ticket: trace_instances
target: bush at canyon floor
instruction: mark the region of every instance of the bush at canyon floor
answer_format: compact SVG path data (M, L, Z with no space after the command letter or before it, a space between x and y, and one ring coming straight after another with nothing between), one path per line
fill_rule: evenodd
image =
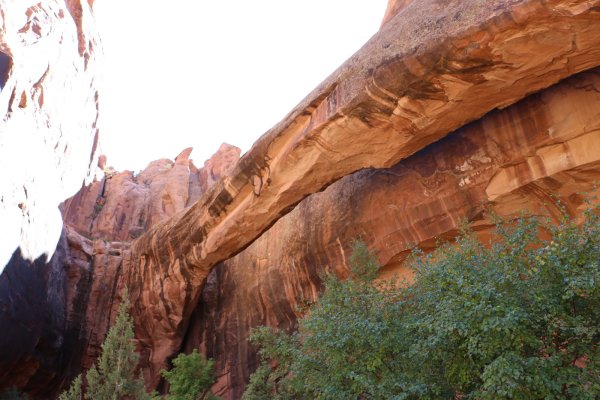
M585 213L585 222L577 225L565 217L558 226L524 217L512 222L499 222L491 244L481 244L472 232L466 231L455 242L444 245L430 255L416 254L410 262L416 274L414 285L377 283L374 278L378 266L363 244L357 242L351 264L351 276L345 282L333 277L325 277L325 293L300 322L299 333L290 335L264 328L254 331L251 340L258 345L263 363L251 377L243 399L461 399L600 399L600 224L597 207Z
M173 361L173 368L169 371L162 370L161 374L169 383L169 394L165 399L172 400L219 400L210 390L215 381L213 360L207 359L195 349L191 354L179 354Z
M134 373L139 357L135 351L133 325L129 312L130 304L127 292L125 292L114 324L109 331L102 347L102 352L96 365L88 370L86 376L87 385L84 399L89 400L110 400L133 399L140 400L151 399L151 395L146 393L143 380ZM60 400L80 400L82 396L82 379L79 375L73 382L69 390L60 395Z
M87 385L83 396L82 375L78 376L71 384L70 388L61 394L59 400L123 400L127 399L144 400L159 400L163 398L156 393L148 394L145 389L143 380L135 374L135 368L138 362L138 356L135 351L133 325L129 312L130 304L129 298L126 291L119 308L115 323L110 329L102 346L102 352L97 364L87 371L86 378ZM180 354L173 361L173 369L169 371L162 370L161 373L170 384L170 390L165 399L182 400L217 400L210 389L215 380L214 375L214 364L212 360L208 360L195 350L190 354ZM19 395L15 391L14 396ZM8 400L14 397L7 397Z

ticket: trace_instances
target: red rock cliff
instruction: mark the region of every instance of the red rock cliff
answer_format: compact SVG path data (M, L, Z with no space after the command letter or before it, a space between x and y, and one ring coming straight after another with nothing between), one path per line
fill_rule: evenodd
M83 368L89 368L97 356L119 302L119 290L122 286L123 266L123 254L128 250L130 241L157 223L187 206L211 186L210 185L232 169L240 154L239 148L224 144L202 169L197 169L189 158L191 149L186 149L173 161L166 159L153 162L136 177L130 172L117 173L108 169L105 179L92 183L63 204L65 227L55 254L47 265L42 257L33 263L24 259L19 252L15 253L0 279L0 323L4 327L0 336L0 389L15 386L38 398L45 399L53 398Z
M400 264L415 243L426 249L434 246L438 238L455 236L461 222L468 221L481 237L486 235L491 225L485 218L485 212L492 210L501 215L511 216L525 210L538 215L559 216L553 196L560 196L569 213L575 216L585 207L581 193L594 194L596 182L600 181L600 69L572 77L501 111L495 111L460 129L388 169L367 169L346 177L332 185L323 192L307 198L240 254L218 265L209 275L200 300L192 316L182 350L189 351L198 347L215 359L219 379L213 390L227 400L241 397L249 375L257 365L256 353L247 341L251 328L264 324L285 329L292 329L302 305L316 300L321 286L319 276L324 270L345 275L347 258L353 240L361 236L378 256L384 277L394 273L407 276Z
M213 266L244 249L305 197L360 169L390 167L495 108L504 108L530 94L578 72L600 64L600 31L598 1L450 1L424 0L410 4L383 26L380 32L311 94L280 123L260 138L228 177L220 181L191 207L152 229L135 241L124 262L125 280L136 305L132 310L141 347L146 350L142 367L148 382L154 386L166 359L177 352L206 277Z
M523 208L554 215L546 197L562 193L570 212L576 215L583 201L578 191L590 191L599 175L599 71L580 72L600 65L600 1L447 1L425 0L417 2L394 2L382 30L275 127L264 135L231 170L207 163L204 171L196 171L184 151L175 162L160 160L139 176L117 174L84 190L64 205L65 219L73 226L64 233L66 273L58 280L66 285L64 315L81 349L70 363L90 366L117 307L120 288L129 287L142 370L150 387L159 383L158 371L180 350L198 346L217 359L219 381L215 389L226 398L238 398L256 359L246 340L250 328L263 323L290 328L297 318L295 306L303 299L316 299L320 286L318 272L324 267L343 274L350 241L357 236L364 237L384 265L383 275L397 270L410 245L434 246L436 236L453 235L460 220L466 218L483 236L488 226L483 211L489 207L506 216Z

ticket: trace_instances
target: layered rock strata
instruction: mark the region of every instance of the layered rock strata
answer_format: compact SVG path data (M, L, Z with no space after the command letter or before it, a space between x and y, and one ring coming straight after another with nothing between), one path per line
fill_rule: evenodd
M63 1L51 0L8 0L0 2L0 169L0 215L2 240L0 244L0 272L18 246L25 259L33 260L45 253L51 255L58 242L62 225L58 205L78 190L86 178L90 179L95 171L95 150L98 137L98 100L97 63L100 52L100 43L91 11L92 2L76 0Z
M37 286L43 299L26 307L65 308L48 327L60 326L49 352L36 352L38 340L29 340L22 351L11 355L11 369L22 365L26 377L18 384L33 393L44 393L36 382L65 381L47 356L42 363L38 354L61 354L69 336L78 350L61 365L91 365L117 308L121 288L129 289L142 370L151 388L159 382L158 372L178 351L199 345L217 360L220 379L216 389L228 398L238 398L256 357L245 341L250 327L264 323L289 329L297 318L296 303L315 300L320 288L318 270L324 266L343 275L350 239L361 235L377 253L386 274L397 270L411 245L434 246L436 236L450 236L464 217L483 235L489 227L482 213L488 206L505 215L524 207L551 214L555 211L542 200L550 194L563 193L569 211L576 214L583 204L579 190L592 191L599 164L598 71L578 75L536 95L531 94L578 72L600 65L600 1L575 0L445 1L425 0L396 7L380 32L275 127L264 135L226 176L218 180L218 167L208 164L211 174L195 170L186 151L174 162L159 161L142 175L118 174L96 184L65 204L65 216L75 229L66 229L63 242L71 249L61 263L65 270L48 275ZM14 318L21 304L3 296L0 318ZM240 252L238 256L220 265L210 276L212 267ZM507 108L473 122L494 108ZM345 177L323 193L304 199ZM43 326L32 337L46 337ZM64 293L63 298L49 300L53 293ZM276 222L295 207L290 217ZM215 185L204 191L203 183ZM515 106L508 105L530 95Z
M600 69L576 75L501 111L495 111L453 133L388 169L366 169L344 178L303 201L240 254L218 265L209 275L197 308L193 312L182 350L188 352L198 347L215 359L219 379L213 390L225 399L238 399L242 394L249 375L257 365L256 352L247 341L251 328L262 325L291 329L305 306L316 300L321 288L320 273L331 272L344 276L352 241L357 238L365 240L383 265L381 276L388 277L394 275L410 278L411 272L401 265L415 244L427 250L435 246L437 239L455 236L462 223L468 222L483 241L487 238L492 225L486 218L486 211L509 217L525 212L558 218L557 196L570 215L576 217L586 206L585 197L599 194L600 172Z
M389 167L492 109L505 107L528 95L573 74L600 64L600 1L470 1L447 1L425 0L409 4L386 24L367 44L311 94L280 123L260 138L228 177L220 181L191 207L152 229L134 242L125 260L126 280L135 305L132 310L141 347L147 349L141 366L150 385L155 385L166 359L178 351L181 340L205 279L213 266L242 250L305 197L321 190L340 178L361 169Z
M575 216L585 207L582 192L593 194L600 175L600 71L594 70L567 79L504 110L491 113L388 169L366 169L346 177L320 193L307 198L240 254L218 265L210 274L187 327L179 333L185 340L180 350L199 348L215 359L219 378L214 390L226 399L238 399L243 391L247 378L256 365L256 353L246 342L250 328L265 324L285 329L292 328L303 307L315 300L321 289L319 274L326 271L344 275L351 240L361 236L375 252L383 266L382 277L397 273L408 276L400 264L415 243L427 249L433 247L438 237L451 237L465 219L484 238L491 227L484 216L489 208L502 215L512 215L526 209L543 215L558 216L552 196L559 195L570 213ZM92 223L103 213L117 221L121 218L116 204L132 204L127 210L152 209L150 196L132 196L129 187L137 181L143 190L170 179L176 161L159 160L135 178L116 180L106 187L104 206L88 226L82 215L94 213L98 190L85 189L65 204L65 216L76 229L66 227L63 250L59 250L49 271L21 280L43 295L20 312L39 311L33 314L38 339L24 343L23 327L7 342L10 349L22 349L18 361L0 370L13 372L4 377L4 382L18 382L32 394L47 394L48 386L66 384L65 371L73 376L80 366L89 367L97 355L120 300L119 294L127 282L130 230L105 231L102 224ZM167 279L184 290L189 287L187 276L174 273ZM202 169L196 173L185 152L177 158L181 164L186 160L191 175L204 176ZM148 360L151 356L152 348L140 346L139 350ZM155 287L157 296L173 296L163 287ZM179 179L181 188L193 189L185 184L197 178ZM20 280L5 273L0 283ZM114 235L113 242L99 237L103 234ZM156 194L155 202L167 194L166 190ZM204 165L220 164L217 156ZM2 323L15 323L18 313ZM15 304L5 300L4 304L15 310ZM140 176L155 176L146 182ZM44 316L54 315L50 323ZM8 270L23 273L28 269ZM1 354L13 354L5 348Z

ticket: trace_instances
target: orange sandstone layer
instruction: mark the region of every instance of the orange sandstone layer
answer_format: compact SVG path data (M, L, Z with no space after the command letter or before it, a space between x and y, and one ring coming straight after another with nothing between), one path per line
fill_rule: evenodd
M276 126L260 138L229 175L217 183L192 206L151 229L132 244L131 251L124 255L124 279L133 299L136 334L144 351L142 367L150 386L155 385L166 359L178 350L192 312L207 276L214 265L240 252L307 196L322 190L338 179L364 168L387 168L435 142L454 130L480 117L494 108L503 108L566 77L600 64L600 1L468 0L441 1L426 0L410 4L384 25L374 37Z
M388 278L394 275L410 278L411 274L401 263L415 245L428 250L434 248L438 238L450 238L457 234L461 224L468 223L484 241L488 239L492 225L485 217L488 210L509 218L523 211L558 218L559 214L555 196L559 196L568 213L575 218L585 208L584 195L600 194L597 185L600 181L600 70L596 69L567 79L504 110L491 112L482 118L463 127L388 169L365 169L334 183L325 190L304 200L241 253L219 265L210 273L186 334L182 350L201 349L216 360L218 381L213 390L225 399L238 399L242 394L249 375L258 366L255 350L247 341L251 328L262 325L292 329L304 306L316 300L321 289L320 274L327 271L345 277L352 241L359 237L366 241L383 266L380 276Z

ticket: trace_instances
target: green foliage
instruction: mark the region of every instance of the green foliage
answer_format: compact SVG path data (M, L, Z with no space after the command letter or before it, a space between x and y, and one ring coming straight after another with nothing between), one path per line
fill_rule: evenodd
M82 379L81 375L78 375L71 384L70 388L59 396L59 400L83 400L82 393Z
M86 377L88 385L85 398L91 400L132 399L145 399L150 397L145 390L144 383L142 379L135 376L134 370L139 358L135 350L133 326L128 310L131 306L126 292L120 305L115 323L108 333L102 347L102 352L97 364L88 370Z
M143 380L135 375L135 368L139 358L135 350L133 325L128 311L130 307L129 297L125 292L114 324L109 331L102 347L102 351L97 364L88 370L86 376L87 386L84 398L88 400L142 400L151 399L150 395L146 393ZM68 391L61 394L60 400L81 399L81 377L77 377Z
M269 398L280 399L342 399L383 397L394 391L394 364L398 359L398 353L402 351L397 333L402 327L394 316L398 311L397 294L393 287L385 287L371 284L379 267L364 243L356 241L350 261L351 278L343 282L331 276L325 277L325 291L317 306L311 309L308 317L301 321L301 336L295 334L290 336L280 332L274 333L265 327L255 330L251 336L251 341L260 346L259 355L265 361L252 377L243 398L249 400ZM271 367L270 360L276 360L276 367Z
M217 399L210 391L211 386L216 381L213 373L214 363L212 360L208 360L195 349L191 354L179 354L173 361L173 369L170 371L161 370L161 374L170 383L170 389L167 399L178 400L188 400Z
M252 332L251 341L259 346L262 364L252 377L243 398L249 400L265 398L286 399L529 399L598 399L600 394L600 225L597 208L585 213L585 222L577 226L566 218L557 227L524 217L513 223L499 222L493 245L484 246L467 230L453 243L446 244L430 255L415 253L410 265L415 269L415 283L411 286L378 286L373 283L377 264L369 257L364 244L355 244L350 279L343 282L329 276L325 281L326 292L300 324L299 334L289 335L262 327Z
M28 398L22 394L17 388L13 387L14 388L7 389L1 392L0 393L0 400L24 400Z

